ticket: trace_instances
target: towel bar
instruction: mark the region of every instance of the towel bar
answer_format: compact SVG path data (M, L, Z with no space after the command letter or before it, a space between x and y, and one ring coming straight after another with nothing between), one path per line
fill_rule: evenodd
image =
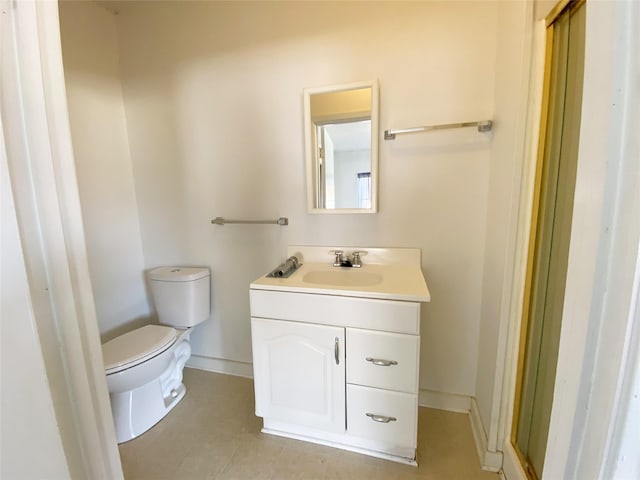
M467 122L448 124L434 125L400 129L385 130L384 135L384 140L394 140L397 134L425 132L435 130L458 128L474 126L477 126L479 132L487 132L492 130L493 123L492 120L485 120L483 121Z
M213 224L219 225L230 224L276 224L282 226L288 225L288 218L284 217L281 217L275 220L236 220L226 219L222 217L217 217L210 222Z

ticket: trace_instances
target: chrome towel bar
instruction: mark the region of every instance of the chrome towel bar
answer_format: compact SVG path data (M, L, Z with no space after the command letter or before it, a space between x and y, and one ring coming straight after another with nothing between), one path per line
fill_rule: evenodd
M284 217L281 217L275 220L236 220L226 219L222 217L217 217L210 222L213 224L219 225L230 224L274 224L284 226L288 225L288 218Z
M414 127L410 128L385 130L384 135L384 140L394 140L397 134L414 133L424 132L436 130L459 128L476 126L479 132L488 132L492 130L493 123L492 120L483 120L485 121L480 121L456 123Z

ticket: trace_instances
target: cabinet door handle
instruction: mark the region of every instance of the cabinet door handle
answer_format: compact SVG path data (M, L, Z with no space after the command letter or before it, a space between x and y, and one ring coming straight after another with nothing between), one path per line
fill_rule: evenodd
M339 365L339 337L335 337L334 352L334 356L336 364L337 365Z
M380 366L391 366L396 365L399 363L397 361L393 360L388 360L369 357L366 357L365 360L372 363L373 365Z
M398 420L394 417L387 416L374 414L372 413L366 413L366 416L372 419L373 421L381 423L388 423L393 421L397 421Z

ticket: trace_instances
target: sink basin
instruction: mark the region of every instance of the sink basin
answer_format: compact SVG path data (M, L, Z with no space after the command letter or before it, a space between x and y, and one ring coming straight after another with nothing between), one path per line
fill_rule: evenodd
M302 277L302 281L306 283L324 285L330 285L344 287L358 287L375 285L382 282L382 276L378 274L354 269L338 269L340 270L316 271L311 271L307 273Z

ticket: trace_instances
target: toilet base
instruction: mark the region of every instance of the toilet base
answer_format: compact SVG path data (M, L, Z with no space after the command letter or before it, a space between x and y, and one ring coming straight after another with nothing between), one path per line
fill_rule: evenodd
M162 419L176 406L186 393L186 388L183 382L183 372L184 366L191 354L189 339L189 331L183 331L170 351L170 358L167 366L161 374L142 386L128 390L110 392L110 398L117 443L123 443L137 437L147 431ZM131 369L140 368L145 364L141 364Z
M182 383L176 388L172 389L168 396L164 397L160 380L157 379L145 385L130 391L119 393L110 393L112 411L115 427L117 443L123 443L133 439L150 429L170 412L180 401L186 393L186 388Z

